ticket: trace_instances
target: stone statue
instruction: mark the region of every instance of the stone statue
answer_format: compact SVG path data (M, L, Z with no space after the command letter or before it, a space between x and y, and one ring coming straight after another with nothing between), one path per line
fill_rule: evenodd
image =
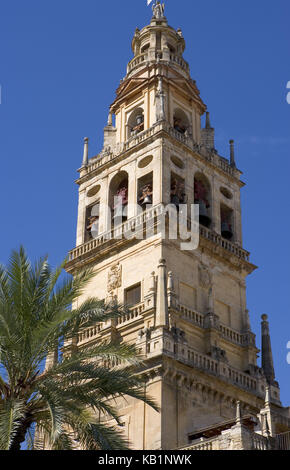
M165 6L164 4L160 4L160 3L158 0L157 3L152 7L153 13L154 18L156 19L160 19L164 18L164 14Z

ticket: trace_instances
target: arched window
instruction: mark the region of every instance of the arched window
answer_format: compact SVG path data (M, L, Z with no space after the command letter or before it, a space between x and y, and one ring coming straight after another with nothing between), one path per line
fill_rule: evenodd
M221 218L221 233L222 237L228 240L232 240L233 236L233 210L223 204L221 204L220 214Z
M207 178L201 173L196 173L194 180L194 200L195 204L199 204L199 220L201 224L207 227L210 227L211 221L211 194L210 185Z
M185 112L177 107L174 112L174 119L173 117L174 125L174 129L178 131L179 133L184 134L191 134L190 129L190 125L189 120Z
M128 130L128 138L132 136L136 135L144 130L144 112L142 108L136 108L131 114L128 120L127 126Z
M127 220L128 191L128 174L124 171L120 171L112 180L110 185L109 200L109 205L111 209L112 222L114 226L118 225Z
M141 48L141 54L147 52L150 46L150 43L149 43L145 45Z

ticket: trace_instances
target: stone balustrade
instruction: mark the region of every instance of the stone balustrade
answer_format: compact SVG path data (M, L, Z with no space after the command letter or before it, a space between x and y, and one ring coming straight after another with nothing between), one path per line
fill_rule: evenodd
M127 66L127 75L142 65L146 63L150 64L153 61L157 61L163 63L161 62L168 64L169 61L173 64L176 64L189 74L190 70L189 64L181 56L174 54L165 55L161 52L155 55L152 59L152 61L147 52L140 54L132 59Z
M134 238L134 232L136 233L145 223L149 229L150 225L150 221L154 221L160 217L160 221L163 213L164 215L164 206L159 204L130 219L119 226L101 234L94 239L81 245L70 251L68 261L71 262L80 258L103 246L107 243L115 240L118 241L125 239ZM200 226L200 236L229 252L243 261L249 262L250 253L245 250L234 243L224 239L222 236L211 230L201 225Z
M87 175L97 169L101 168L108 163L113 161L123 153L124 153L150 138L163 131L193 151L197 153L204 159L231 176L239 178L239 174L237 170L231 166L229 162L224 158L220 156L215 152L211 152L203 146L196 143L190 135L183 134L174 129L167 121L162 121L156 123L151 127L134 136L130 137L127 141L120 143L113 147L108 149L96 157L91 159L86 169L86 173Z
M117 322L117 327L126 324L126 326L130 323L134 322L136 319L140 319L145 309L145 303L142 302L137 305L136 305L129 310L129 312L118 318L116 324Z
M223 380L227 381L239 386L241 388L255 392L258 392L258 384L257 380L248 374L242 372L232 367L226 363L218 361L207 355L201 353L188 346L187 344L174 344L173 340L168 348L164 346L164 352L178 360L190 366L216 376Z
M128 74L137 67L141 64L148 61L148 55L147 53L143 53L133 58L129 63L127 67L127 74Z
M203 441L200 441L191 445L190 445L177 450L186 451L210 451L215 450L214 445L218 443L218 439L217 438L213 438L202 442Z
M199 440L177 450L186 451L196 451L219 450L224 450L224 446L223 443L224 439L235 439L234 435L231 436L230 429L225 438L224 438L222 434L212 438L208 439ZM261 435L254 432L250 432L249 430L244 430L249 438L247 448L245 449L240 448L240 450L267 451L272 449L272 445L271 440ZM242 439L241 442L242 445Z
M204 316L201 314L187 307L180 304L179 303L180 314L181 312L181 317L194 323L202 328L204 327Z

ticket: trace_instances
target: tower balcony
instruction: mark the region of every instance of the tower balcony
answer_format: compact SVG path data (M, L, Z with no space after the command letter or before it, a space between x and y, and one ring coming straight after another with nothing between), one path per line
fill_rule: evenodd
M161 64L169 65L173 66L177 66L182 69L182 71L189 75L190 71L189 65L185 59L181 56L168 52L168 54L161 51L155 53L155 57L151 58L147 52L138 55L132 59L129 63L127 67L127 79L140 68L151 65L153 63L157 62Z
M181 133L175 129L166 121L159 121L149 128L131 137L127 140L112 147L108 147L98 155L90 159L87 166L80 169L80 178L77 183L80 183L88 178L97 174L107 166L112 164L127 156L128 152L135 151L142 145L148 145L152 140L165 135L169 137L192 152L200 158L224 173L236 179L240 180L241 173L238 169L234 168L226 158L219 156L215 151L210 151L204 146L199 144L193 140L191 136Z
M161 235L163 227L163 217L167 217L164 205L160 204L153 207L117 226L99 235L95 238L75 248L69 252L68 262L65 269L72 271L85 263L106 255L114 248L122 249L122 246L126 246L131 243L157 235ZM200 238L199 243L207 246L207 248L212 250L215 254L221 257L237 266L242 264L244 268L251 272L256 267L251 264L249 259L250 253L235 243L226 240L220 235L214 231L201 225L199 229Z

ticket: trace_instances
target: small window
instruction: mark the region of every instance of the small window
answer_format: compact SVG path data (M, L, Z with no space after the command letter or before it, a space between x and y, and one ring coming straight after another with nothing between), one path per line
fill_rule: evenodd
M141 302L141 283L136 284L136 285L129 288L125 290L125 303L130 306L138 304Z

